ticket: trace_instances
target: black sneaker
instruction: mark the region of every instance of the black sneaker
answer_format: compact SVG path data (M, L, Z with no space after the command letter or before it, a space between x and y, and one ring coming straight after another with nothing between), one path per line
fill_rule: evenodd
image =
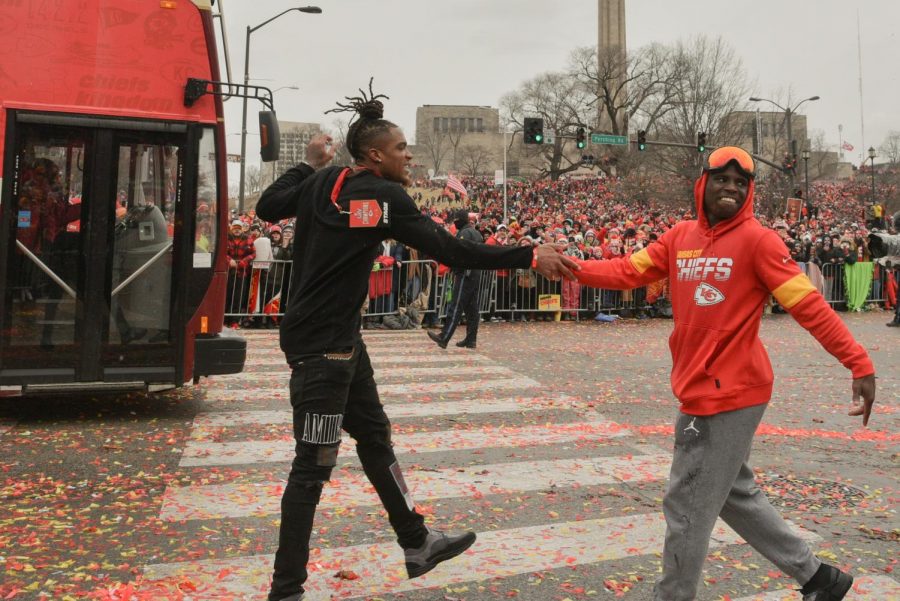
M404 550L407 573L410 579L420 576L430 571L439 563L450 559L460 554L470 547L476 539L474 531L455 536L449 536L439 531L430 529L422 546Z
M440 335L432 331L428 331L427 334L430 339L436 343L437 343L440 348L445 349L447 348L447 342L443 341Z
M822 564L829 570L828 583L822 587L810 592L805 592L801 589L802 596L803 601L839 601L843 599L852 586L853 578L850 574L845 573L833 566Z
M304 598L304 593L299 593L282 599L279 601L302 601Z
M456 346L462 348L476 349L476 343L474 342L468 342L464 340L463 340L456 343Z
M900 327L900 321L892 321L885 324L889 327Z

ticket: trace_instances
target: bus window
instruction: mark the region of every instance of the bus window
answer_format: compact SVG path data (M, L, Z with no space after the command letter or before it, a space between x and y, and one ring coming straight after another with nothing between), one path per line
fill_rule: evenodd
M116 221L113 248L111 308L110 317L110 339L126 344L150 344L168 342L170 334L170 309L175 206L177 196L178 150L176 146L134 143L119 145L118 188L120 192L116 202Z
M11 328L15 334L8 339L11 346L40 345L46 349L59 344L73 344L77 289L79 281L79 258L81 237L81 196L85 142L73 134L72 140L65 140L62 133L52 139L44 133L35 132L24 139L16 180L16 248L12 257L11 282Z
M213 128L205 128L199 146L199 154L197 184L196 226L193 264L195 268L212 268L216 241L217 225L217 161L214 132Z

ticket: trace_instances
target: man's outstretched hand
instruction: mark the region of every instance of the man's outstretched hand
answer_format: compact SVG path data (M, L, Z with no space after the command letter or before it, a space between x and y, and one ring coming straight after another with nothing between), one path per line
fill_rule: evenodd
M569 257L561 254L561 251L566 248L566 244L544 244L537 248L537 258L536 271L545 277L551 280L557 280L561 278L572 280L576 279L572 271L579 271L580 266Z
M863 415L863 426L867 425L871 413L875 398L876 384L874 374L865 377L854 379L852 385L853 401L854 405L847 415L851 416Z

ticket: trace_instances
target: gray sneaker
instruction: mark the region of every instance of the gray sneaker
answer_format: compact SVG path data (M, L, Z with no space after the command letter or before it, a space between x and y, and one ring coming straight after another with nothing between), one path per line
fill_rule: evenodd
M852 586L853 578L850 574L845 573L833 566L827 565L830 572L828 584L814 591L803 594L803 601L839 601L843 599Z
M470 547L476 539L474 531L455 536L449 536L439 531L429 528L425 541L421 547L404 549L407 573L410 579L423 575L432 569L439 563L450 559L460 554Z

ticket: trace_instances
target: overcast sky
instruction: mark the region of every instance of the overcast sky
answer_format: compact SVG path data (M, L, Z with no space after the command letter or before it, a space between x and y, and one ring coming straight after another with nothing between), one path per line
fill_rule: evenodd
M299 90L281 89L275 96L279 119L332 125L335 116L322 113L374 77L376 91L387 94L386 117L399 124L412 140L416 107L426 104L498 105L501 97L538 73L564 69L572 48L597 44L598 0L307 0L322 8L323 14L288 13L251 34L250 82L269 87L298 86ZM756 95L783 102L789 90L794 101L818 94L822 100L806 103L799 111L807 115L810 133L821 129L834 150L838 146L838 126L843 124L843 138L856 148L846 159L861 161L868 146L880 146L889 130L900 130L900 0L747 0L742 3L702 0L626 0L627 43L631 50L654 42L669 43L698 34L724 37L741 57ZM304 0L223 0L234 80L243 81L245 32L287 8L306 5ZM241 102L234 100L225 103L229 153L240 152ZM861 127L857 33L857 12L860 21L865 139ZM257 132L256 114L261 107L249 105L248 132ZM258 136L248 135L248 157L257 157ZM237 164L231 164L230 181L237 178Z

